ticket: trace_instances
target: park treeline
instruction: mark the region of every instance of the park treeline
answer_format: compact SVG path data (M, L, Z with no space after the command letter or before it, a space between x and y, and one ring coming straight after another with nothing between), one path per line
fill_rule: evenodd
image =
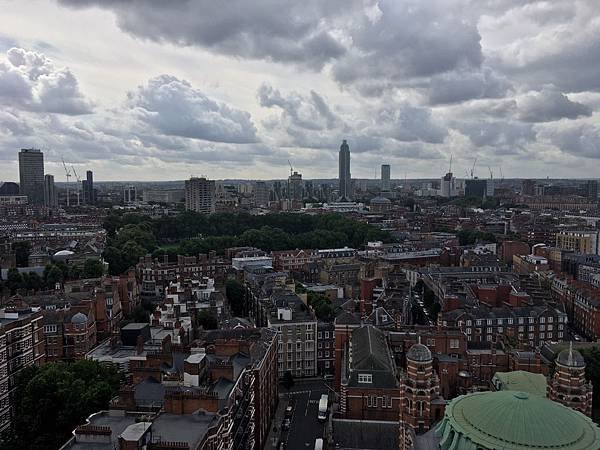
M212 251L222 254L226 248L241 246L250 246L259 248L265 251L271 251L301 248L322 249L348 246L357 248L372 240L390 241L390 234L370 225L338 214L328 214L314 215L285 213L261 215L222 213L207 215L191 212L185 212L176 216L153 218L146 215L129 213L122 214L112 213L106 218L104 226L108 233L108 240L104 255L112 274L120 274L136 263L141 255L151 254L156 257L166 254L173 256L178 254L195 255Z

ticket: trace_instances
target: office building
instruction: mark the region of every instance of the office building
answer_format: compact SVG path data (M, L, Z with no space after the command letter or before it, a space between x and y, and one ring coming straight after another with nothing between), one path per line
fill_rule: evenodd
M596 231L586 231L564 230L556 234L556 247L563 250L571 250L578 253L600 255L600 232Z
M44 205L49 208L55 208L58 206L58 202L56 190L54 180L54 176L47 174L44 178Z
M483 199L486 195L487 191L487 181L485 180L475 178L473 179L469 179L465 181L465 197L474 197Z
M289 200L294 201L302 201L303 195L303 186L302 175L295 171L288 177L288 190Z
M137 194L136 187L132 185L129 185L124 187L123 196L125 206L126 205L135 203L136 201Z
M535 191L535 181L531 180L532 179L527 179L522 181L522 195L530 195L530 196L534 195Z
M86 179L82 181L83 200L86 205L91 205L95 204L95 198L93 180L93 172L88 170L86 173Z
M154 189L150 190L143 190L143 201L147 203L149 202L162 203L182 203L185 197L185 191L182 189Z
M22 149L19 153L19 165L20 187L20 194L28 196L30 204L41 205L44 203L44 164L43 153L38 149Z
M265 181L256 181L254 188L254 200L255 206L268 206L269 200L269 189Z
M389 192L391 190L390 177L391 172L390 167L391 166L387 164L383 164L382 166L381 164L381 190L385 192Z
M185 181L185 209L205 214L210 214L215 212L216 193L215 186L215 181L204 178L193 177Z
M19 195L20 191L19 186L17 183L11 182L4 182L4 183L0 185L0 196L15 196Z
M450 172L441 178L440 187L441 185L440 194L441 197L449 198L457 195L456 191L455 182L456 179L453 177L453 173Z
M598 199L598 181L596 180L588 180L586 185L586 189L587 197L593 201L597 201Z
M14 414L13 405L17 387L15 380L19 373L27 367L34 365L39 366L44 362L45 354L44 346L43 319L41 312L33 312L29 306L21 302L16 302L0 309L0 352L2 359L0 366L0 431L4 431L9 427Z
M350 201L352 197L351 186L350 159L350 152L349 147L346 140L343 140L339 153L339 197L341 201Z

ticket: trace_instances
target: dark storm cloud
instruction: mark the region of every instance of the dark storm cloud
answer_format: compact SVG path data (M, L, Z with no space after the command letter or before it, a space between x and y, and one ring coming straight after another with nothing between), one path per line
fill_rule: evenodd
M575 119L584 116L590 116L592 112L591 108L581 103L571 101L568 97L560 92L550 88L537 92L529 93L518 100L519 118L526 122L546 122L558 120L563 118L570 119Z
M212 100L200 91L196 89L188 82L169 75L162 75L150 80L147 85L139 86L137 90L128 94L128 103L137 113L140 119L150 125L163 134L216 142L233 143L249 143L257 141L256 130L253 124L249 113L235 109L225 104Z
M501 98L505 96L511 85L506 78L494 73L488 66L480 71L459 71L449 72L432 77L430 81L430 87L428 95L430 104L445 104L458 103L473 99L492 98Z
M162 0L59 0L62 4L75 7L96 6L112 10L116 14L119 27L125 31L142 38L157 41L165 41L181 45L198 45L219 53L258 59L266 59L281 62L300 62L314 68L319 68L332 58L338 57L346 50L332 34L323 20L361 3L354 0L309 0L301 2L293 0L265 0L257 1L233 0L222 2L212 0L180 1L171 2Z

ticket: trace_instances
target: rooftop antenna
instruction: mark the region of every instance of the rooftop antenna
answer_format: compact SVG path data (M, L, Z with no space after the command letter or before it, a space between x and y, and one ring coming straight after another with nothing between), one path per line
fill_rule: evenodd
M64 158L60 158L62 159L62 163L66 174L67 183L66 192L67 190L67 195L66 206L69 207L70 205L70 199L69 190L70 180L71 174L65 163Z
M451 154L450 156L449 169L448 173L452 173L452 163L453 155Z

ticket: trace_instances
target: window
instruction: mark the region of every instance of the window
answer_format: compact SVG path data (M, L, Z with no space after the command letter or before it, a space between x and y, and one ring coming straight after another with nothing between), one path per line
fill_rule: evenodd
M469 336L472 332L472 329L471 328L467 328L466 332Z
M483 320L479 319L476 321L476 323L479 327L480 326L483 324Z
M325 361L325 368L329 368L330 367L330 363L329 361Z
M493 319L487 319L487 325L492 325L493 321Z
M545 317L540 317L539 322L543 324L544 322L545 324Z
M519 317L518 319L518 323L521 324L525 323L524 322L524 318L523 317Z
M435 339L429 338L427 340L427 346L435 346Z
M551 316L549 317L548 318L548 323L553 323L553 319L555 319Z
M457 339L450 339L450 347L451 349L455 349L459 348L459 340Z
M320 330L318 333L318 339L322 339L322 333Z
M330 357L330 353L329 351L325 351L325 357L328 358Z
M372 374L358 374L358 383L372 383Z
M503 327L499 326L497 329L498 333L503 333Z
M508 324L511 325L512 325L514 321L513 318L508 318Z
M553 331L553 326L554 325L550 324L548 325L547 326L547 330L549 331Z
M467 326L471 326L472 325L472 321L471 320L467 320L466 323Z
M329 331L325 331L324 334L325 339L329 339Z

